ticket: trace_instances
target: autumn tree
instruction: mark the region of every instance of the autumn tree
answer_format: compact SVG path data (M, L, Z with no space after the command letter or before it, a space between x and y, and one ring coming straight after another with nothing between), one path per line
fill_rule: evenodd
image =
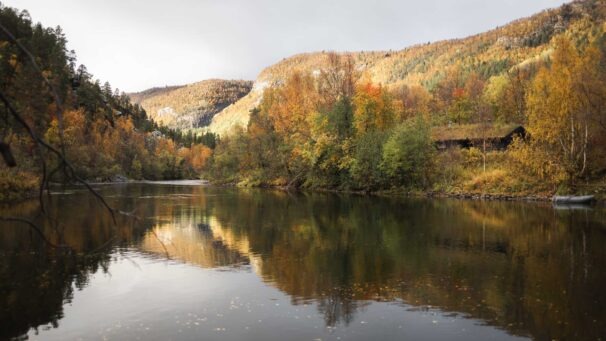
M327 187L348 186L350 178L349 170L353 143L352 140L354 132L354 107L353 100L356 90L356 83L360 76L355 68L352 56L348 54L340 55L330 52L327 57L327 66L321 72L318 81L318 87L320 95L320 101L318 110L312 120L312 143L309 152L309 158L311 165L311 170L308 181L309 185Z
M395 118L395 113L392 96L380 85L376 85L369 81L367 81L362 84L358 85L353 100L354 108L354 126L357 135L362 135L371 131L383 131L390 127L393 123Z
M571 184L577 179L586 175L593 161L591 157L594 147L591 142L599 132L595 127L594 119L604 115L603 110L594 104L598 101L602 102L603 98L599 94L603 93L604 85L599 76L602 71L600 67L601 53L593 44L582 53L576 49L570 39L562 37L557 40L551 65L543 67L538 73L530 87L527 99L528 105L528 128L533 148L541 148L547 152L544 156L552 159Z
M312 138L313 142L310 154L310 159L312 167L311 182L322 186L331 187L335 187L345 185L349 182L349 171L353 141L353 106L350 97L343 97L336 102L332 107L325 111L319 112L314 116L313 121Z
M327 55L327 66L321 70L318 85L318 90L320 94L323 106L326 108L332 107L336 101L346 98L352 98L355 91L355 85L360 75L355 66L353 58L350 54L340 55L333 52Z
M411 86L405 85L400 87L394 91L394 99L399 102L401 106L401 110L396 110L396 113L400 113L399 117L397 117L397 121L402 122L407 119L415 117L419 115L423 116L426 121L430 121L432 96L424 87L416 85Z
M250 157L247 167L255 174L251 174L257 181L266 182L276 181L278 178L280 184L284 184L287 171L286 162L284 157L285 153L283 140L276 132L272 121L268 113L257 109L251 111L249 122L247 128L247 135L248 141L247 150Z
M205 169L208 161L212 154L212 150L205 145L197 144L193 144L190 148L184 147L179 150L179 155L186 163L187 168L186 171L190 173L194 177L198 177Z
M488 106L492 116L496 122L503 123L525 123L526 115L526 94L530 76L528 71L517 68L507 73L492 77L488 80L484 89L483 100Z
M319 99L314 77L296 72L286 80L284 85L276 89L267 89L259 109L262 113L266 113L271 120L275 131L283 140L288 154L287 167L289 182L299 181L303 175L309 168L306 160L308 156L309 144L311 137L311 122L313 114L317 111Z

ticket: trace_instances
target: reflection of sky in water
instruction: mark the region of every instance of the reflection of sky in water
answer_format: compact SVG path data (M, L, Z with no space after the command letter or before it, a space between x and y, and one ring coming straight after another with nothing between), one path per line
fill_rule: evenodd
M107 274L99 272L93 275L87 288L75 293L73 300L63 308L65 317L60 321L60 329L46 329L41 327L39 336L30 331L29 337L33 340L101 339L162 340L176 339L183 340L215 339L222 340L264 340L288 338L294 340L366 340L370 339L443 340L510 340L515 339L503 332L487 326L483 326L481 321L463 318L433 310L418 310L399 303L374 302L365 306L348 325L327 326L315 303L292 305L289 296L263 282L247 267L234 271L225 271L214 269L204 269L187 264L151 258L137 252L129 252L122 255L114 255L116 259L111 265Z
M94 198L85 197L86 193L56 196L57 209L79 207L64 221L66 241L81 251L97 248L118 233L121 248L107 249L102 257L111 257L106 275L98 268L107 262L91 259L86 267L75 267L71 276L82 276L81 287L60 310L60 300L68 296L63 288L73 286L73 277L63 277L52 259L5 258L6 273L18 272L25 288L51 284L48 312L33 306L42 300L26 300L29 290L15 290L18 300L10 308L21 313L19 330L58 318L58 327L28 333L33 339L54 340L86 338L133 339L284 339L285 335L294 339L405 339L422 340L515 339L514 335L531 335L537 339L558 339L565 335L596 336L604 329L604 295L599 288L604 279L606 231L602 212L556 212L550 206L439 200L413 200L258 191L164 185L132 185L102 186L113 203L144 218L112 229L110 219ZM0 236L0 251L24 248L31 239L24 229L10 229ZM36 275L25 274L24 268Z

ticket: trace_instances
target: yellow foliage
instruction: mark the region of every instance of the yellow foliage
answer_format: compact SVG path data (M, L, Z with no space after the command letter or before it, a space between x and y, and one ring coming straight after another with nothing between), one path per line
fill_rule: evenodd
M355 109L354 112L354 126L358 134L361 135L367 132L376 130L383 131L393 126L395 116L395 112L393 101L390 94L380 85L375 85L370 82L357 86L353 101Z
M495 169L484 172L480 172L469 181L464 184L464 190L475 192L488 190L496 187L503 188L507 183L512 182L508 174L505 170L499 169Z
M569 181L586 174L594 161L592 157L594 146L590 142L605 131L594 123L603 120L604 114L600 107L606 93L606 84L600 74L601 53L593 44L582 53L575 48L569 38L561 37L556 40L556 48L552 56L553 61L550 67L544 66L538 73L532 83L527 96L528 131L531 137L530 149L536 152L541 148L542 151L523 161L527 163L538 162L537 170L552 172L551 177L555 179L561 178L558 173L565 172ZM524 156L522 151L518 151L519 156ZM550 163L552 167L543 167Z
M274 123L276 133L284 135L288 140L299 141L308 139L310 135L310 127L309 120L315 110L320 97L316 91L314 79L309 75L294 73L286 82L282 88L266 90L266 98L262 104L260 109L267 112Z

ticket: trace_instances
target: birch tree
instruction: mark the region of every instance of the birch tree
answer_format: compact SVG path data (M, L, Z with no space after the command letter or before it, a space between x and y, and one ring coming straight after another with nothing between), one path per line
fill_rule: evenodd
M566 38L559 38L556 43L556 48L553 54L551 66L546 66L541 69L532 83L527 97L528 111L528 131L534 144L540 145L548 151L545 155L553 160L566 175L570 183L577 179L586 175L591 163L591 146L590 142L596 132L591 121L602 113L595 111L596 106L592 104L595 96L589 95L604 87L598 79L599 71L600 50L590 47L582 54L575 48L570 40Z

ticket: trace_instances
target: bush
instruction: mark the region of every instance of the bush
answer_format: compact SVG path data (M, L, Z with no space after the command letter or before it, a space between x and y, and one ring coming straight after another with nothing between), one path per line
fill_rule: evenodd
M427 187L429 174L431 169L432 158L434 154L435 148L431 140L429 128L421 118L410 120L396 127L384 145L382 167L386 173L391 179L393 184L397 186L414 187L416 188Z
M0 168L0 201L4 201L4 202L20 200L34 195L39 183L39 178L32 173L23 171L4 168Z
M473 177L470 181L467 181L464 185L465 190L475 192L481 191L484 192L490 191L496 189L505 189L502 187L507 187L507 184L511 182L506 171L499 169L496 169L484 172L481 172L477 175Z
M435 159L435 172L433 172L432 181L435 191L444 191L448 192L452 190L453 187L460 183L460 179L463 177L464 171L464 157L461 148L450 148L446 150L438 153L436 153Z
M351 174L356 188L366 190L374 190L380 187L384 176L381 167L382 150L385 139L385 134L380 132L370 131L361 136L357 141L354 153L354 159L351 166Z
M483 155L481 150L480 149L475 147L471 147L471 148L461 150L461 153L464 159L464 164L467 166L476 166L481 164L483 159Z

